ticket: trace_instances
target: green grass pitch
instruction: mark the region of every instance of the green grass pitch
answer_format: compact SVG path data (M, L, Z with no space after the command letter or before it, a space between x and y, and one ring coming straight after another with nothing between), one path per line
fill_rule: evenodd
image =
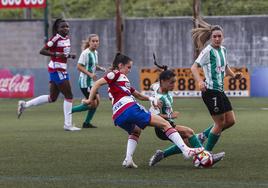
M161 141L156 137L152 128L148 127L143 131L133 160L139 165L139 169L125 169L121 167L125 154L127 134L122 130L113 126L111 116L111 106L109 100L103 100L95 115L93 123L98 129L84 129L79 132L69 132L63 131L62 99L55 103L27 109L19 120L16 116L17 100L0 99L0 187L39 188L55 187L60 188L106 187L110 188L129 187L145 188L150 187L173 187L202 188L208 187L227 188L231 187L240 188L258 188L268 187L268 98L232 98L231 100L236 114L237 122L235 126L225 131L213 152L226 151L226 157L212 169L195 169L190 161L185 161L181 155L175 155L163 160L154 167L148 167L148 160L156 149L163 149L171 144L166 141ZM211 119L201 99L194 99L176 99L174 109L181 112L180 117L175 122L191 127L197 132L201 131L211 123ZM85 112L73 114L73 122L80 128L85 116ZM78 104L80 100L76 99L74 104ZM149 103L143 103L147 108Z

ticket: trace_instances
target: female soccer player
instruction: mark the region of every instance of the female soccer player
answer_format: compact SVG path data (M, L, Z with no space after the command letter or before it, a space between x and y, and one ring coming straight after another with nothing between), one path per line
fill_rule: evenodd
M235 124L235 115L233 111L231 103L227 97L224 92L224 76L230 76L236 79L242 79L242 73L234 73L230 68L228 63L227 58L226 48L222 44L224 38L223 31L222 27L218 25L210 25L202 20L203 19L198 18L199 23L200 27L193 29L192 34L193 40L195 45L198 50L202 50L195 61L191 68L191 70L202 92L202 98L208 109L214 122L214 125L211 130L207 130L204 132L208 135L202 135L207 137L207 143L205 149L211 152L220 137L222 131L229 128ZM205 77L205 81L202 79L198 70L198 66L202 67ZM203 48L205 44L210 38L210 44Z
M135 98L146 101L153 101L156 106L158 101L154 98L143 95L131 87L130 83L127 77L127 75L130 71L133 64L133 61L128 57L122 54L117 53L113 62L112 67L112 71L102 78L96 81L91 90L90 95L88 100L84 100L84 103L90 104L93 106L96 104L91 103L94 99L96 95L98 89L103 85L108 84L110 97L112 98L113 112L113 116L114 124L128 132L129 136L127 146L126 157L122 164L125 168L137 168L137 165L133 161L133 155L136 148L139 137L142 129L144 129L148 125L155 126L161 128L165 132L166 136L182 150L183 155L187 158L189 158L203 151L203 148L190 148L185 144L180 135L169 123L168 121L157 115L149 113L145 108L138 104Z
M202 145L192 129L188 127L176 124L175 123L174 119L178 118L179 112L173 110L173 96L171 92L174 89L176 80L174 72L170 70L165 70L159 74L159 82L154 83L151 88L154 92L154 96L161 101L161 108L157 108L152 105L150 109L151 112L157 114L165 119L176 129L187 144L194 147L202 147ZM157 150L155 154L150 158L149 162L149 166L153 166L161 160L172 155L182 153L182 151L174 144L164 150ZM158 138L162 140L169 140L160 128L155 127L155 132ZM213 164L217 163L219 161L224 157L225 153L221 152L222 153L212 154Z
M74 58L77 56L71 52L71 47L70 40L68 35L69 31L69 23L62 19L56 19L53 25L53 35L42 49L41 48L40 54L52 57L48 65L48 70L50 78L50 83L49 81L50 89L50 95L42 95L26 102L22 100L18 102L18 108L17 113L19 118L24 110L27 108L47 103L55 102L61 92L64 96L64 103L63 107L64 115L64 130L69 131L77 131L81 129L73 126L72 121L72 113L71 115L73 95L71 89L69 81L69 76L67 72L67 58Z
M79 85L82 92L85 97L88 98L89 94L94 82L97 78L95 73L97 69L106 72L106 69L98 65L98 54L97 49L99 46L99 36L96 34L90 34L87 39L84 43L82 47L83 50L80 56L78 61L77 68L80 72L79 81ZM91 108L91 107L85 104L81 104L72 108L72 113L77 112L79 112L87 110L88 112L82 127L85 128L96 128L96 126L92 125L90 122L92 119L96 111L97 106L98 106L100 101L100 97L99 94L96 94L96 98L95 100L96 106L95 108Z

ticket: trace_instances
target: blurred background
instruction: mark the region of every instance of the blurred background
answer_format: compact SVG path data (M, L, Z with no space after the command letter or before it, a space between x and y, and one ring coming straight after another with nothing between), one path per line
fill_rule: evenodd
M1 40L0 47L0 97L5 98L15 97L20 98L37 96L48 92L48 81L47 64L50 58L39 55L39 51L43 47L45 42L51 35L53 21L60 17L69 21L72 50L79 56L81 52L81 42L91 33L96 33L100 36L99 61L100 66L109 67L117 51L121 51L131 57L134 61L134 66L130 76L131 83L136 89L146 90L145 85L152 75L141 76L142 70L153 68L153 53L156 54L158 62L167 65L171 68L189 68L194 60L194 53L191 35L191 30L194 26L192 19L197 15L201 15L208 23L221 25L224 29L225 38L224 45L227 49L229 64L234 67L239 68L243 67L248 75L246 88L248 92L247 97L268 97L268 91L267 83L268 67L268 0L262 0L159 0L78 0L26 0L2 0L0 7L0 36ZM78 87L78 72L76 68L77 59L69 61L69 70L74 96L81 97L81 93ZM105 88L100 92L106 97ZM240 90L235 95L241 96ZM237 83L239 88L242 83ZM187 75L184 79L188 80Z

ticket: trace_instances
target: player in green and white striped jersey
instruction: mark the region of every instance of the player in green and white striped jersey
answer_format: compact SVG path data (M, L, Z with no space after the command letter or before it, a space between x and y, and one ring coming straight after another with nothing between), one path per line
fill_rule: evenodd
M90 93L90 89L92 88L94 82L97 78L95 73L97 69L106 72L106 69L98 65L98 56L97 49L99 46L99 36L96 34L90 34L87 40L88 41L84 41L83 50L80 56L78 61L77 68L80 72L79 81L79 85L82 92L85 97L88 98ZM90 122L92 119L96 111L96 108L92 108L88 106L85 104L81 104L72 108L72 113L77 112L79 112L88 110L88 111L87 115L83 124L83 128L96 128L96 126L92 125ZM100 97L97 93L95 103L98 105L100 101Z
M150 112L156 114L160 116L167 120L171 125L171 126L175 128L184 140L184 142L191 146L196 147L194 148L202 147L202 145L192 129L188 127L182 125L176 124L174 120L179 117L179 112L173 110L173 96L171 92L174 88L176 80L175 75L171 70L166 70L160 73L159 82L152 84L151 88L154 92L154 97L161 101L162 105L160 109L151 105ZM151 157L149 162L149 166L153 166L160 161L165 158L175 154L181 154L182 152L174 143L172 145L162 151L163 150L157 150L155 154ZM166 136L161 129L155 127L155 132L158 137L163 140L169 140ZM225 153L223 151L222 153L214 154L212 155L213 159L213 165L219 161L223 158Z
M200 27L193 29L192 34L194 42L196 49L200 50L202 49L201 53L198 56L191 68L193 74L202 92L202 96L203 100L207 107L214 121L214 125L204 131L200 136L203 140L207 137L207 143L204 148L209 151L212 151L220 136L222 131L229 128L235 124L235 115L233 111L232 106L228 98L224 92L224 82L223 80L225 76L230 76L237 79L241 79L243 77L241 73L234 73L230 68L227 61L226 55L226 49L222 45L223 40L224 36L223 34L223 30L220 26L216 25L210 25L202 20L201 18L198 18L198 23ZM198 70L199 65L203 70L205 77L205 81L203 81ZM204 45L210 38L210 43L203 49Z

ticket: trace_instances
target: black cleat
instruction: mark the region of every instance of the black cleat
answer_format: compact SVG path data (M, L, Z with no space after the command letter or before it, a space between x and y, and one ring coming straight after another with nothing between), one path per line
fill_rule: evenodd
M149 166L153 166L164 158L164 152L161 150L157 150L155 154L150 158L149 162Z
M85 128L98 128L90 123L86 123L84 122L82 127Z

